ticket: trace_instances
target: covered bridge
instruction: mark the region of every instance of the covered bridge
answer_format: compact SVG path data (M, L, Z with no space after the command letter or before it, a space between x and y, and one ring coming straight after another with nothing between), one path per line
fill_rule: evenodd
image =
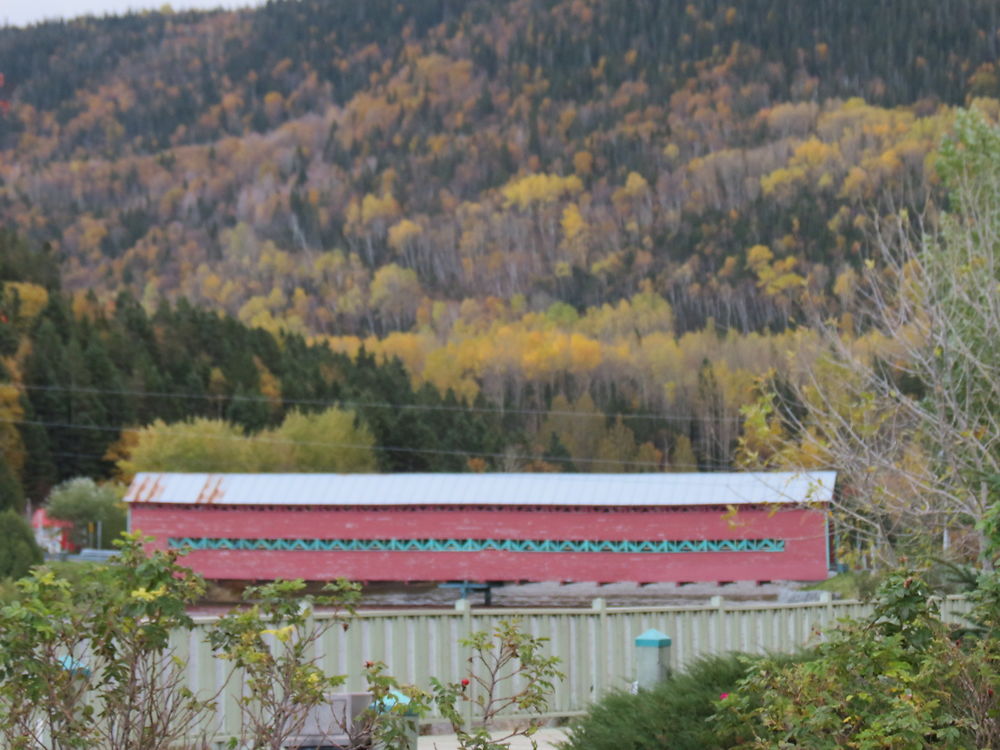
M186 563L211 580L263 580L289 577L320 581L341 577L364 581L507 581L680 582L750 580L822 580L830 567L826 508L833 493L836 473L747 473L679 474L208 474L138 473L126 494L131 529L153 536L155 547L190 549Z

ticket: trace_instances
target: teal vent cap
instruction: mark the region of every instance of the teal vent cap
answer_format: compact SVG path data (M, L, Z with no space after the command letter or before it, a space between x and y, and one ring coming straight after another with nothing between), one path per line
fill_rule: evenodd
M635 645L639 647L667 647L671 645L672 641L669 636L655 629L649 629L635 639Z

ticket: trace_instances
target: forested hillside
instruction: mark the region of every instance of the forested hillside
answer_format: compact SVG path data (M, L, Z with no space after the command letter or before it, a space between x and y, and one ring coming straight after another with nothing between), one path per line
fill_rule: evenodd
M2 278L20 284L19 331L5 352L12 408L31 466L7 452L29 488L54 476L108 472L119 428L197 416L229 419L250 431L277 428L294 404L345 404L372 430L385 470L475 468L719 469L735 464L744 407L758 396L758 378L795 360L805 366L818 354L810 318L838 317L846 334L863 336L855 291L876 227L904 214L934 223L942 198L933 156L959 105L971 105L994 120L999 112L998 7L988 0L755 0L687 3L676 0L428 0L414 3L299 0L239 12L146 14L0 29L0 63L8 109L0 117L0 221L9 228L4 253L49 253ZM93 431L60 435L54 424L74 424L96 406L66 407L67 396L102 403ZM413 415L361 403L429 405L410 432L388 422ZM45 432L49 454L26 447ZM57 266L59 278L23 278ZM429 415L463 425L439 429ZM125 398L85 391L96 384Z
M277 337L183 302L148 313L126 292L104 305L92 293L71 298L61 292L50 273L51 260L7 234L0 234L3 285L0 299L0 431L0 507L21 507L25 496L41 499L55 483L77 476L111 478L139 460L146 469L167 458L174 470L452 471L468 470L500 458L502 449L523 439L520 422L501 423L501 415L480 402L465 404L428 386L415 391L399 362L379 364L370 356L351 358L293 336Z
M985 1L852 3L763 0L738 4L661 2L350 3L278 2L253 12L166 16L156 14L45 25L0 33L10 111L3 120L2 215L31 240L54 242L69 290L95 288L113 295L125 284L149 306L164 296L222 308L249 323L292 326L303 332L379 334L409 328L438 301L457 311L462 299L524 295L533 311L559 299L579 308L632 296L643 279L652 279L673 305L679 330L700 329L708 319L746 331L785 326L803 290L825 297L842 266L856 261L870 203L923 205L929 189L925 160L949 117L941 106L996 93L996 5ZM761 268L748 250L768 246L777 268Z

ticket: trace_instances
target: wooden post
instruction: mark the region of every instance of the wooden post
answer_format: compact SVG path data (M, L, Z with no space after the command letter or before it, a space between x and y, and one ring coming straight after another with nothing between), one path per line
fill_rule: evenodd
M823 623L824 628L831 628L835 622L833 606L833 600L832 593L828 591L819 591L819 602L826 605L824 612Z
M472 610L470 601L466 598L461 598L455 602L455 611L462 613L463 629L462 638L470 638L472 634ZM474 694L476 687L474 681L469 687L469 696L470 700L464 701L461 707L461 711L466 730L471 730L473 716ZM472 648L463 648L462 652L464 656L464 663L460 665L460 674L470 669L474 666L471 662L472 654Z
M711 597L710 601L710 605L716 608L715 621L714 654L722 654L727 650L724 646L725 616L725 602L722 596L716 595Z
M594 644L595 666L594 683L591 694L591 700L596 700L607 688L607 667L609 655L609 641L607 629L607 610L605 598L597 597L592 600L592 610L597 614L596 635Z

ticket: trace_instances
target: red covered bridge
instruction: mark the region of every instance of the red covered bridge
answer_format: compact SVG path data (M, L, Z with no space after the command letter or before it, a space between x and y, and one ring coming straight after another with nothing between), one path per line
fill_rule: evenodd
M404 474L384 475L143 473L136 476L126 495L132 528L154 537L156 547L190 549L185 562L211 580L259 580L293 578L322 581L341 577L364 581L508 581L677 582L751 580L822 580L828 575L829 547L826 512L837 476L832 472L802 473L609 474Z

